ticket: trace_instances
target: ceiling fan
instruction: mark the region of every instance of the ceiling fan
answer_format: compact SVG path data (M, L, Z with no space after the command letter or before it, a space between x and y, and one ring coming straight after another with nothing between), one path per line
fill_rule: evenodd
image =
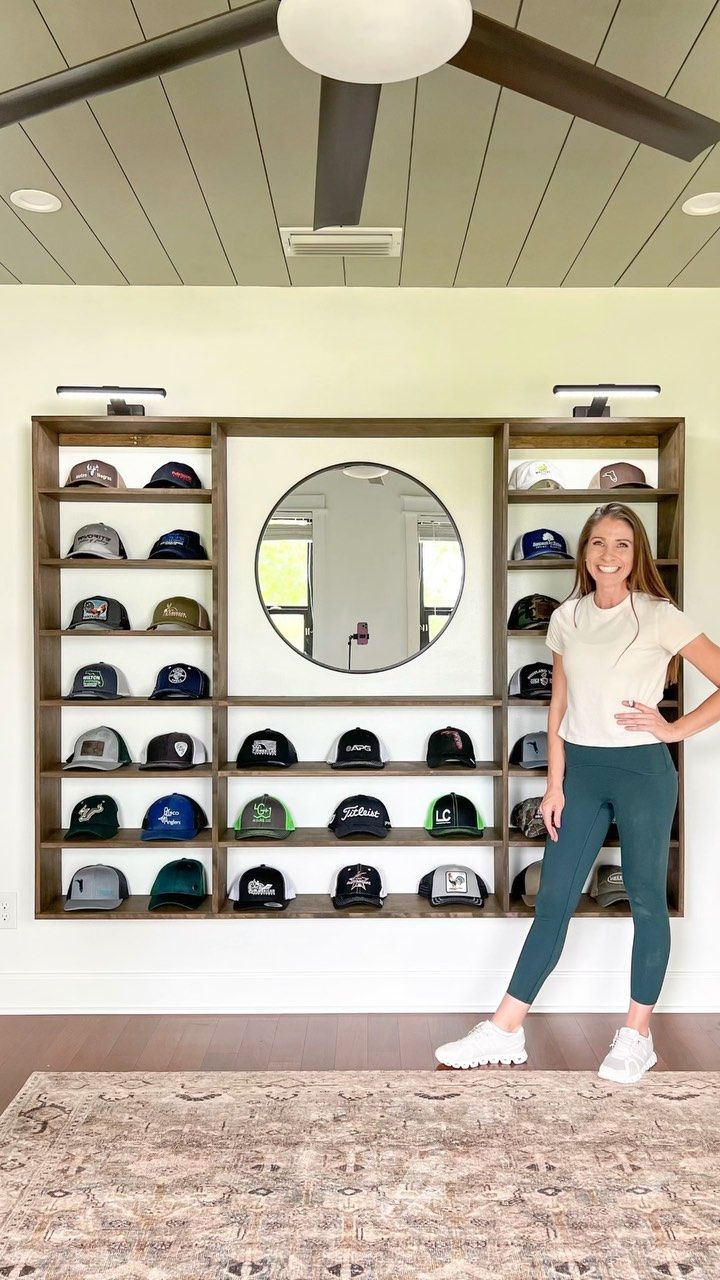
M687 161L720 139L720 123L473 10L471 0L257 0L246 5L0 94L0 127L24 121L35 115L177 69L182 66L279 35L289 54L322 77L321 86L313 228L351 226L359 222L382 83L414 78L445 63Z

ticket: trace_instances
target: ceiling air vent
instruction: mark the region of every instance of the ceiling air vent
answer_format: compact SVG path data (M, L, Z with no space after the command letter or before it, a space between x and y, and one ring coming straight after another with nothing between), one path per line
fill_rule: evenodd
M316 231L306 227L285 227L280 229L283 246L286 257L299 256L354 256L399 257L402 243L402 228L328 227Z

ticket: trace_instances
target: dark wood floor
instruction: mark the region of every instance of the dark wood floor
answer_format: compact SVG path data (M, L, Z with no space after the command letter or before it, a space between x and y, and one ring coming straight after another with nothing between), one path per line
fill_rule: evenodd
M6 1106L32 1071L190 1071L436 1069L433 1047L463 1034L484 1015L468 1014L215 1015L0 1015L0 1111ZM529 1062L513 1070L595 1070L606 1053L614 1030L624 1022L621 1014L532 1014L525 1023ZM655 1014L652 1027L660 1071L720 1071L720 1014L695 1015Z

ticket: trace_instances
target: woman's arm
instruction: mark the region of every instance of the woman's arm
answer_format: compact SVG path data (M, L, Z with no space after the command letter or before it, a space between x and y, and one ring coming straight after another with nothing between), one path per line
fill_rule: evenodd
M720 721L720 648L704 634L700 634L680 650L680 655L704 675L717 688L708 698L692 711L687 713L674 722L667 721L656 709L637 702L623 704L634 707L632 711L616 714L615 718L618 724L630 731L639 730L652 733L661 741L670 742L679 741L698 733Z
M549 836L554 841L558 840L557 830L564 805L563 785L565 769L565 758L564 743L558 731L567 706L567 684L561 655L553 652L553 669L552 692L548 718L548 772L547 787L540 808Z

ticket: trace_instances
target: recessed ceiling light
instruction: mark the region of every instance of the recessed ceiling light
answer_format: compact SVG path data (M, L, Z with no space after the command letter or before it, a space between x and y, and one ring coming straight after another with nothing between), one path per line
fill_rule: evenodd
M720 213L720 192L709 192L692 196L682 204L682 211L687 214L694 216L705 216Z
M53 194L39 190L31 189L18 189L10 194L10 201L23 210L40 213L50 213L58 211L62 206L61 200Z

